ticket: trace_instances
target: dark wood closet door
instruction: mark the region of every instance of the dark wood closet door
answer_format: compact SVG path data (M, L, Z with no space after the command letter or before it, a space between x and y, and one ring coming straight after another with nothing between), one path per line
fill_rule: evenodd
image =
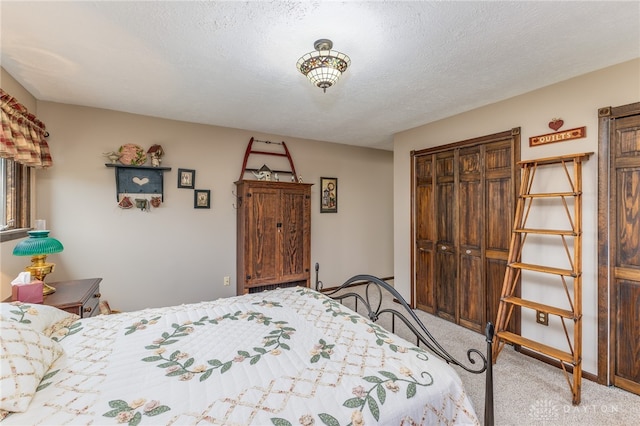
M613 122L611 131L612 137L611 179L612 203L611 210L612 230L609 248L612 252L613 268L611 298L613 367L613 385L640 394L640 114L629 117L619 118Z
M481 157L481 147L478 146L460 150L458 162L458 196L457 201L459 216L458 226L459 280L459 324L477 331L482 331L485 317L483 259L482 255L483 239L483 221L484 217L482 164Z
M434 155L427 155L415 158L415 166L416 186L415 190L416 240L416 291L415 296L417 308L430 313L435 313L434 287L433 288L434 277L435 217L434 212L433 167Z
M515 209L514 205L516 189L518 180L514 175L514 170L520 171L515 167L515 155L512 140L498 141L485 145L484 165L485 179L484 219L485 225L485 255L486 321L491 321L495 323L506 269L510 241ZM517 332L518 315L513 315L507 330Z
M456 152L447 152L436 155L436 205L435 210L436 232L435 273L436 315L457 323L458 288L456 255L457 257L457 237L456 233L457 211L456 201L457 197L455 174Z
M487 321L495 321L506 265L515 205L515 190L519 185L519 170L515 165L520 159L520 128L508 131L412 152L412 208L414 216L412 222L412 302L417 308L482 333ZM514 322L519 324L516 313Z

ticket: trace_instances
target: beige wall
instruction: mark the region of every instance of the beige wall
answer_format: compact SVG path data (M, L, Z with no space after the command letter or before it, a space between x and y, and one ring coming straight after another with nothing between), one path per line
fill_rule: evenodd
M633 60L478 109L397 134L394 140L394 201L395 205L394 222L394 268L396 288L408 298L410 291L410 244L411 240L410 219L410 151L449 143L494 133L517 127L522 127L522 159L528 159L583 152L595 152L583 168L584 209L583 220L583 309L584 313L583 340L584 370L593 373L597 372L597 195L598 108L608 106L616 106L640 101L640 60ZM548 122L557 116L565 121L564 129L587 126L587 138L529 148L529 137L553 132L548 127ZM562 343L564 336L558 327L544 327L536 324L533 316L523 316L522 335L544 341ZM544 252L534 248L535 261L544 262ZM532 298L540 296L545 301L546 294L531 294Z
M356 274L365 273L388 277L393 271L393 211L393 152L263 134L256 132L174 121L105 110L38 101L38 116L47 126L54 167L37 172L37 218L47 219L47 226L65 246L64 252L49 256L57 268L50 276L51 281L92 277L103 277L101 292L114 309L128 310L205 300L235 295L236 275L235 182L239 176L245 150L250 138L286 142L297 170L305 182L312 183L312 281L314 276L313 265L320 262L320 279L327 285L335 285ZM102 153L115 150L124 143L136 143L146 148L158 142L166 151L162 166L172 167L164 176L165 202L160 208L145 212L136 209L122 210L116 205L115 169L106 167ZM177 168L196 169L196 188L212 190L211 209L193 209L193 190L177 188ZM338 178L338 214L319 214L319 180L321 176ZM10 281L25 265L25 259L9 256L15 242L2 243L2 298L10 293ZM272 165L275 157L251 157L257 162ZM223 286L223 276L231 276L231 287Z

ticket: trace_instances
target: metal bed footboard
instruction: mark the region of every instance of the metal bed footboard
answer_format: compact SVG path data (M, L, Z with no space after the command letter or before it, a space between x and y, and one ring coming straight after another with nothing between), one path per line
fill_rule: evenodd
M486 355L474 348L468 349L467 354L468 362L461 362L446 351L433 336L397 290L386 282L372 275L356 275L349 279L337 288L323 291L325 295L342 303L352 298L355 300L355 310L358 311L358 302L365 307L367 316L372 322L376 322L380 317L389 314L391 318L391 332L395 333L396 320L400 321L416 336L416 346L424 345L429 350L449 364L455 365L473 374L485 374L485 392L484 425L489 426L494 426L493 383L493 375L491 359L494 330L494 325L489 321L485 327ZM403 307L403 311L382 307L383 291L387 292L392 296L394 301ZM364 295L347 290L356 286L365 286ZM316 265L316 290L322 291L322 282L317 279L318 265ZM377 302L371 302L377 298Z

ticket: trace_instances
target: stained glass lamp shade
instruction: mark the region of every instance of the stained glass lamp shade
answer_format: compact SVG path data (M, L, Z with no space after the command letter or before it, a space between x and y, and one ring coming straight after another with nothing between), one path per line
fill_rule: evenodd
M300 58L297 63L297 69L304 75L316 86L320 88L325 92L327 88L332 87L351 64L351 60L346 54L332 50L333 44L331 40L325 39L319 39L314 44L315 51L307 53Z
M25 271L30 272L33 279L43 281L46 276L53 271L55 264L46 262L47 255L62 252L64 248L60 241L49 236L49 230L33 230L28 232L29 238L18 243L13 250L13 255L18 256L32 256L31 265L25 268ZM47 295L55 292L55 288L45 284L43 286L43 294Z

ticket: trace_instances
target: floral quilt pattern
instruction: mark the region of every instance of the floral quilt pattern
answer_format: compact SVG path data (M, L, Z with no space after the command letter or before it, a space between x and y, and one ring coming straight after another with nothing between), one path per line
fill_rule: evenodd
M434 356L402 339L322 294L306 288L287 288L207 302L82 319L71 325L57 338L66 353L50 369L26 413L13 413L2 421L7 424L183 424L334 425L418 424L476 425L480 423L455 371Z

